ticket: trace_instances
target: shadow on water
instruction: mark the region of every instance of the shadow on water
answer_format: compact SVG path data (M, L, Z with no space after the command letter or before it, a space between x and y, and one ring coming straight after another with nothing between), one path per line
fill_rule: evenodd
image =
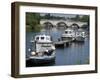
M39 66L37 67L46 66L51 66L55 65L55 60L54 60L47 62L38 62L40 63L33 61L35 60L26 60L26 67L34 67L32 66L36 67Z
M71 46L70 45L70 43L66 43L59 45L55 45L56 49L67 47Z
M74 41L70 43L73 44L77 46L81 46L85 44L85 41Z

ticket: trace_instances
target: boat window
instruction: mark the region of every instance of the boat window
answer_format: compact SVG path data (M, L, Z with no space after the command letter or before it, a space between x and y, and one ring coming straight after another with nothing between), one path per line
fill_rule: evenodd
M36 40L39 40L39 37L36 37Z
M69 31L69 35L71 32L72 31Z
M50 40L52 41L53 40L51 36Z
M45 44L42 44L42 47L51 47L51 44L47 44L49 43Z
M66 35L68 32L69 31L65 31Z
M41 37L41 40L45 39L43 38L45 37Z
M46 40L50 40L49 37L46 37Z

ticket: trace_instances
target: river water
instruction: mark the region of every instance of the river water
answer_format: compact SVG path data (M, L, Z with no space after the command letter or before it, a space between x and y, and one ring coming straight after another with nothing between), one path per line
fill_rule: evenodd
M78 42L72 42L69 46L61 48L56 48L56 57L55 64L52 65L74 65L85 64L89 64L89 38L88 37L86 38L84 43L80 42L82 43ZM38 34L48 34L52 36L53 40L53 41L57 41L59 37L60 39L61 35L64 31L63 29L57 30L59 29L54 28L50 30L44 30L46 29L42 30L40 31L42 32L36 32L38 33L34 32L26 32L26 58L30 55L30 51L29 53L28 49L31 48L34 50L34 46L33 45L35 44L31 45L33 44L29 42L33 39L34 39L34 36Z

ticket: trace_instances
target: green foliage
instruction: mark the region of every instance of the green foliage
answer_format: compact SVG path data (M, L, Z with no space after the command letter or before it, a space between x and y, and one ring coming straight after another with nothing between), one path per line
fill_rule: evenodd
M81 18L80 15L77 15L73 18L71 18L72 20L77 21L88 22L89 20L89 16L87 15L83 15Z
M80 20L80 16L78 15L76 15L75 20L78 21Z
M46 19L50 19L51 17L49 13L44 16Z
M85 15L83 16L79 19L83 22L88 22L89 20L89 16Z
M65 17L57 16L50 15L50 13L48 13L43 16L41 16L41 19L45 19L58 20L65 20Z
M85 15L81 18L82 23L83 22L88 22L88 27L89 25L89 16Z
M35 31L33 32L39 32L41 29L42 28L41 25L38 24L35 28L34 26L34 29L31 29Z
M76 15L73 19L72 17L71 20L76 21L87 22L89 27L89 15L84 15L80 17L80 15Z
M28 28L27 26L26 31L40 31L40 25L39 27L40 19L40 14L38 13L26 13L26 25L28 25Z

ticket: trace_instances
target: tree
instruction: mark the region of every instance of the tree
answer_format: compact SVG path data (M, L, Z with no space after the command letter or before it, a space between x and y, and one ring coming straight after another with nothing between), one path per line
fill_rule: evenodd
M51 18L50 13L48 13L44 16L46 19L50 19Z
M80 21L85 22L87 22L89 27L89 15L85 15L81 17Z
M75 20L78 21L80 20L80 16L78 15L76 15Z
M28 28L28 29L26 27L26 30L28 30L30 29L30 31L39 31L40 27L39 28L40 18L40 14L38 13L26 13L26 25L30 26Z
M74 17L70 18L71 20L76 21L80 21L80 17L81 16L77 15Z

